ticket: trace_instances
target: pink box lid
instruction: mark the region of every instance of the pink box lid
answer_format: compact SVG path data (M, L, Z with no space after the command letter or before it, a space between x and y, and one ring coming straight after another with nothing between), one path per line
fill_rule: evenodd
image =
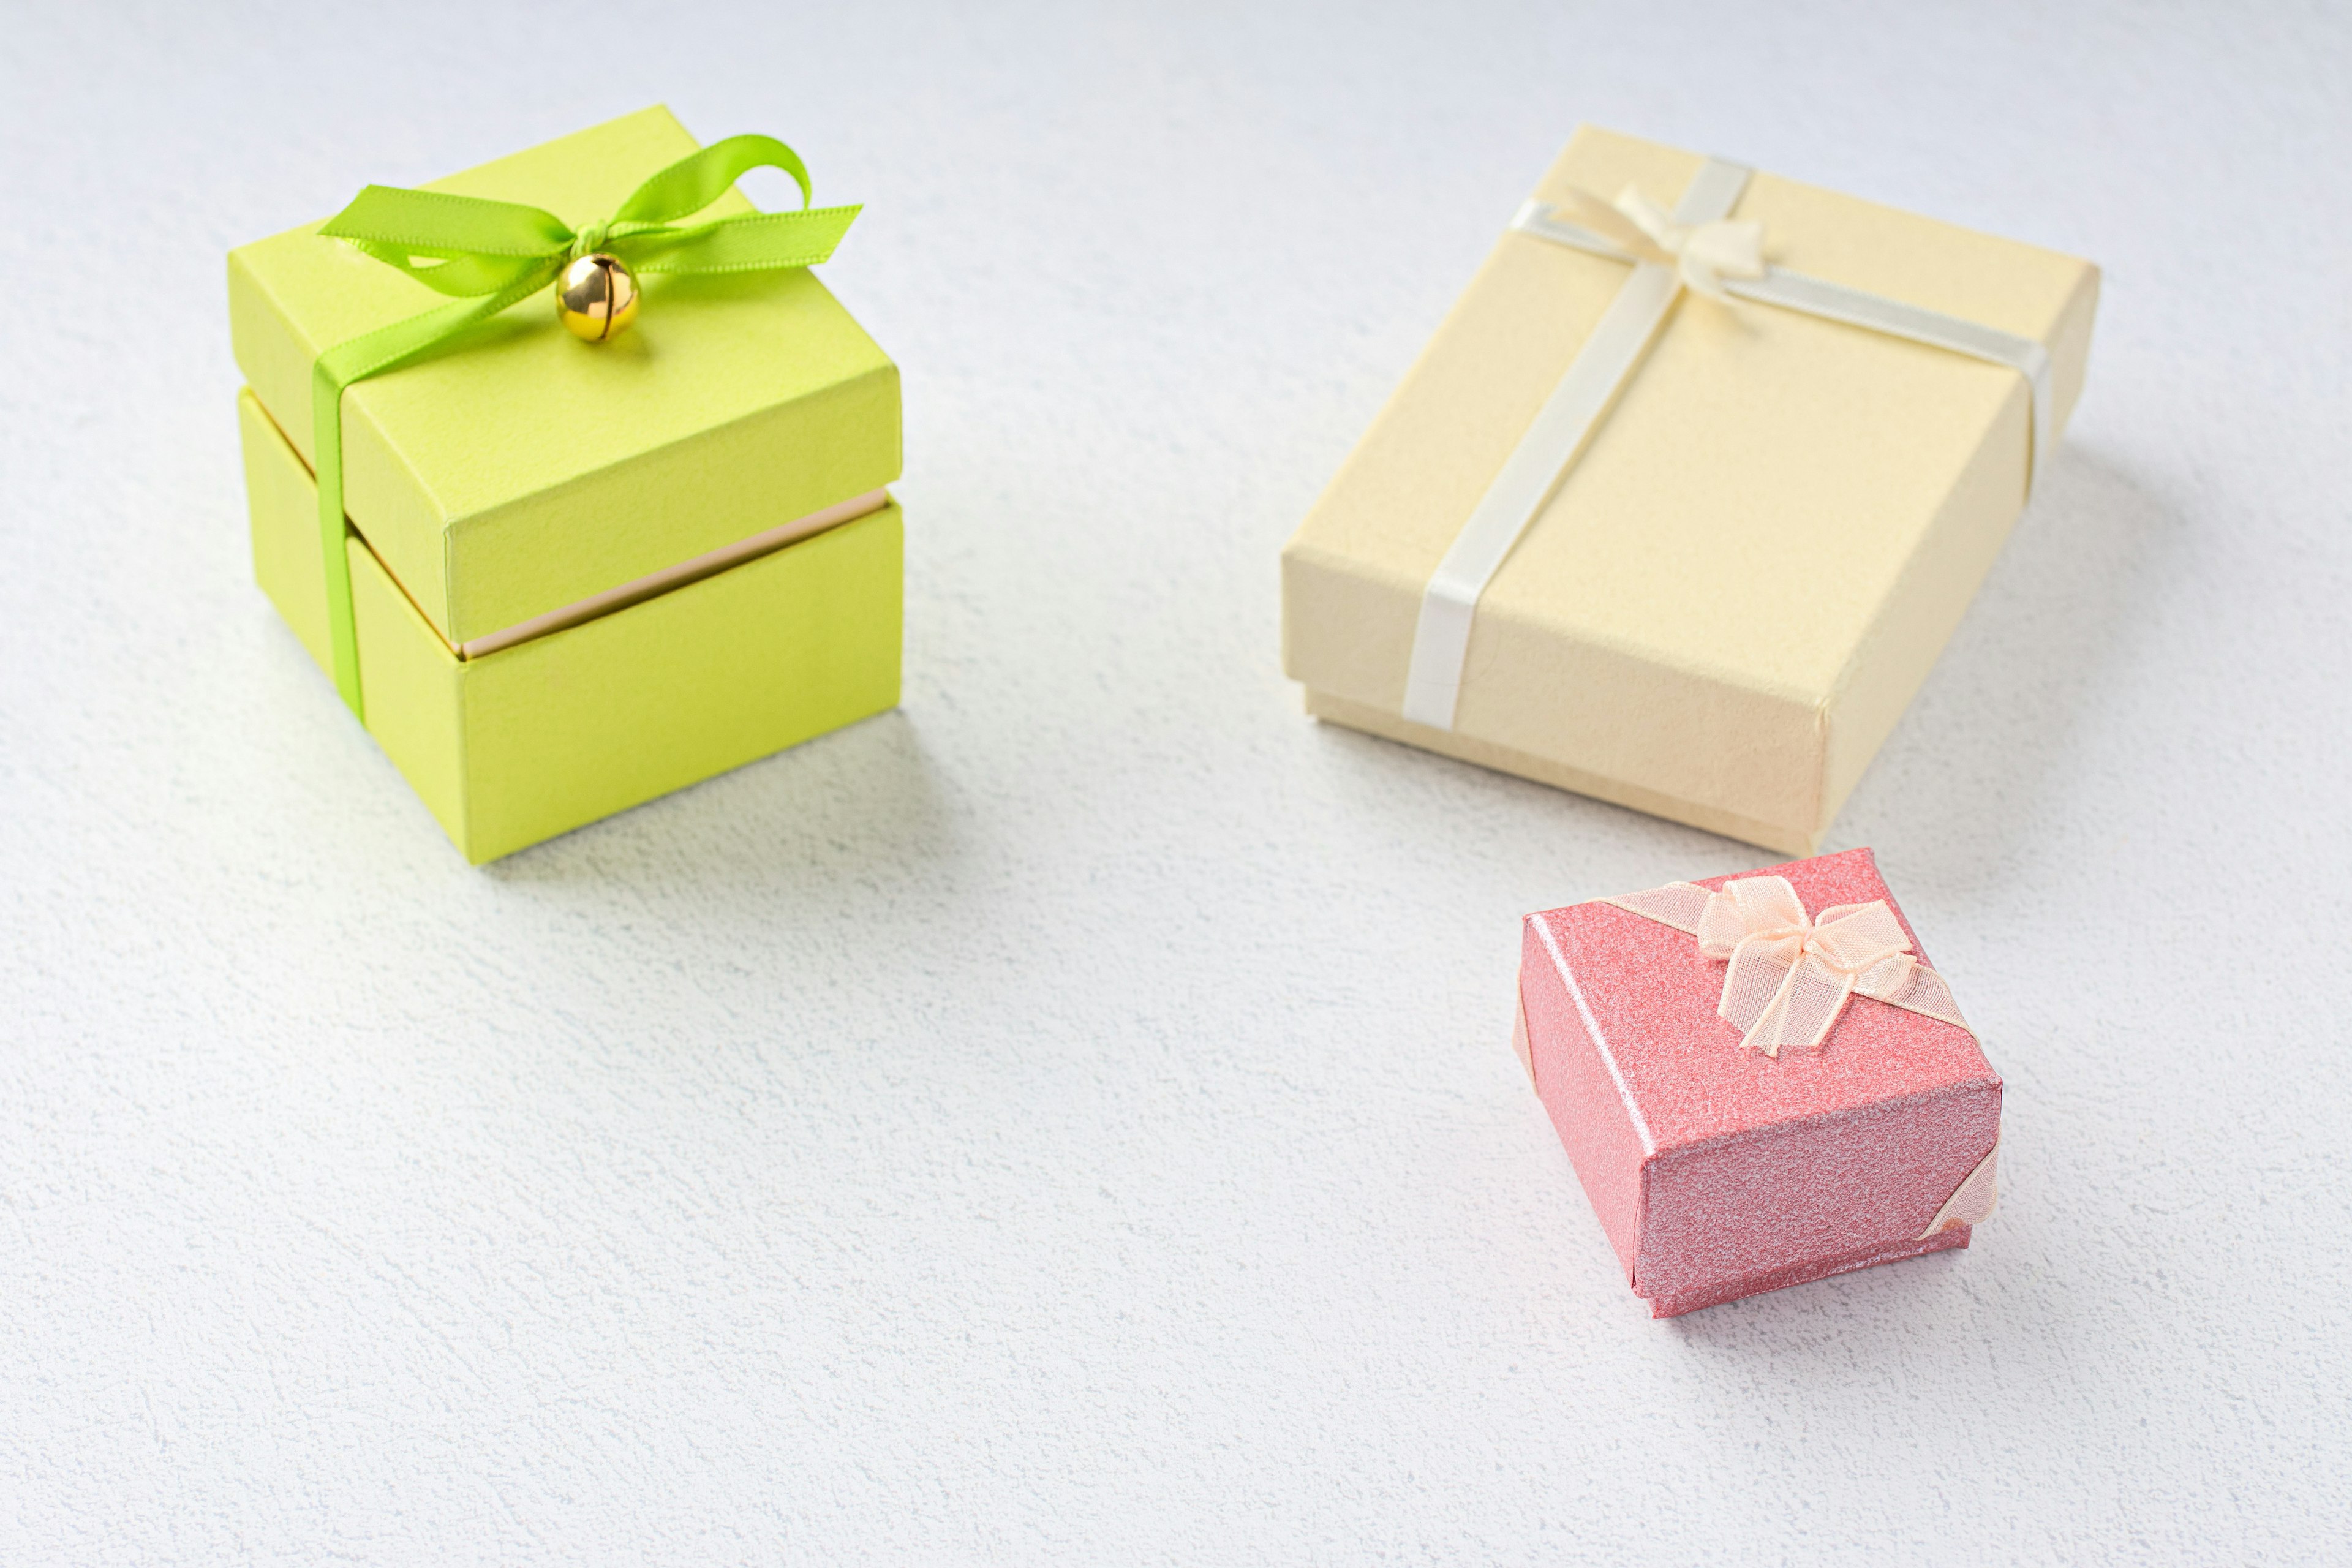
M1597 900L1531 915L1598 1027L1654 1151L1682 1148L1775 1124L1886 1105L1893 1100L2001 1082L1969 1031L1867 998L1854 997L1820 1048L1790 1047L1776 1059L1739 1047L1740 1032L1716 1014L1727 965L1704 956L1691 934ZM1786 877L1811 915L1831 905L1886 900L1924 963L1928 956L1864 847L1739 875ZM1696 881L1713 891L1735 878L1727 876Z

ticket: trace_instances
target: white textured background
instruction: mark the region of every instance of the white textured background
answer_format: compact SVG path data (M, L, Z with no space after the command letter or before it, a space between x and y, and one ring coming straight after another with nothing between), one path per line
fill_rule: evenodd
M2352 1215L2347 1197L2347 657L2352 23L2339 7L1563 5L1141 11L618 5L38 5L15 2L0 84L0 1559L11 1563L563 1562L2314 1562L2346 1550ZM1630 1293L1506 1042L1521 912L1767 860L1748 847L1307 722L1277 668L1276 549L1580 117L2091 256L2110 269L2089 388L2068 446L1937 670L1844 815L1832 847L1871 844L2009 1079L2004 1209L1974 1247L1654 1324ZM761 128L800 146L825 198L871 204L827 278L905 367L909 620L904 710L478 872L464 867L249 583L221 274L226 247L335 209L364 182L416 183L660 99L706 137Z

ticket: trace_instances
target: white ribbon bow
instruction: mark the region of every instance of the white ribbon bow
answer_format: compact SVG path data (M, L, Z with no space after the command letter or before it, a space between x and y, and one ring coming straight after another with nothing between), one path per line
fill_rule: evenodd
M1820 1047L1853 995L1860 994L1967 1028L1944 979L1911 955L1912 943L1886 901L1833 906L1809 919L1790 882L1780 876L1733 879L1718 893L1685 882L1604 901L1695 935L1705 956L1728 962L1717 1015L1744 1032L1741 1043L1776 1058L1784 1044Z
M1586 191L1571 189L1562 205L1572 211L1579 224L1615 243L1631 257L1675 267L1684 286L1728 305L1733 298L1724 286L1724 277L1753 281L1765 277L1761 222L1718 220L1680 225L1633 185L1628 184L1612 204Z

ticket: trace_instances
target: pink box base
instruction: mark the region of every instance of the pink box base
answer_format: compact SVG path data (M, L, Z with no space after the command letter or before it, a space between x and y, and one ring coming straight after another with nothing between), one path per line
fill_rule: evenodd
M1649 1298L1652 1318L1669 1318L1822 1279L1944 1250L1963 1249L1969 1246L1970 1228L1960 1225L1927 1238L1866 1250L1861 1254L1769 1269L1708 1287Z

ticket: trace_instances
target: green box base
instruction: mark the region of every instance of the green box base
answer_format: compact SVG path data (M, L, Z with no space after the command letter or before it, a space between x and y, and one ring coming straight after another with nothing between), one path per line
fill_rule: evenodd
M588 622L474 659L460 659L415 608L361 538L347 537L367 727L470 862L481 864L896 706L899 697L903 564L903 514L896 505ZM257 579L323 670L330 668L314 479L249 390L238 399Z

